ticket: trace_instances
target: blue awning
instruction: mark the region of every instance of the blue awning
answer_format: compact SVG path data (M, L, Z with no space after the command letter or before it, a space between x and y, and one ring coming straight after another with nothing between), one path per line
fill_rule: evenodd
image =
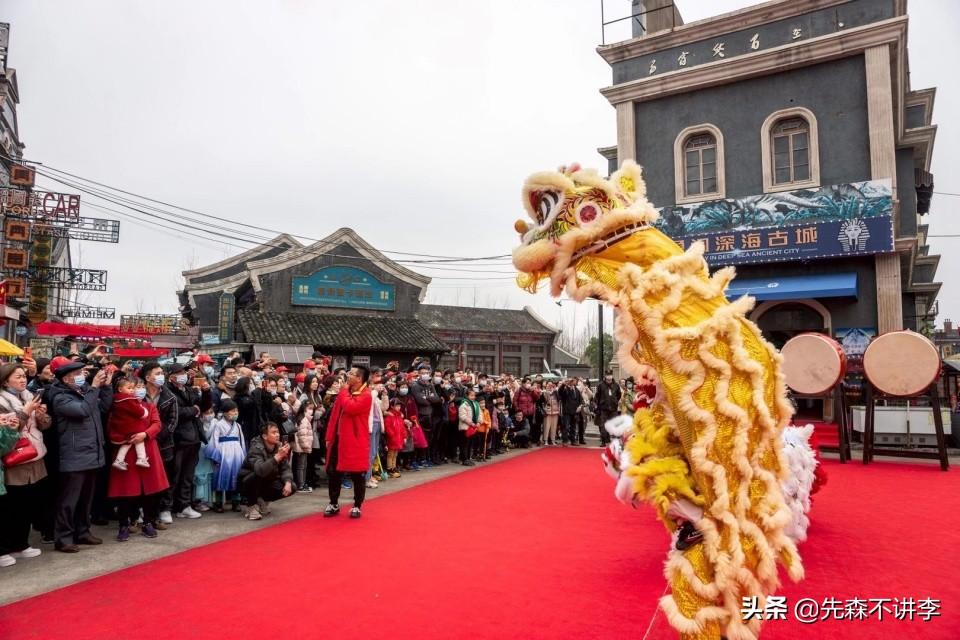
M733 299L745 295L751 295L760 301L836 297L857 297L857 274L854 272L772 278L743 279L737 278L728 286L727 297Z

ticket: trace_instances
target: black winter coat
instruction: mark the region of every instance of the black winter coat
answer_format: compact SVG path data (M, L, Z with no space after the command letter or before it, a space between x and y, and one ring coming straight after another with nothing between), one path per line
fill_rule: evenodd
M63 385L63 389L54 396L52 409L59 440L60 463L59 470L63 472L75 472L92 470L104 466L106 459L104 448L104 430L100 414L108 412L112 404L113 396L112 388L108 386L88 388L82 391Z
M202 392L192 387L179 387L168 381L167 388L176 399L177 403L177 424L174 434L174 446L191 446L203 443L205 439L199 409L204 402L203 394L207 395L206 402L208 407L210 403L209 396L209 390Z
M558 394L560 402L560 411L561 415L576 415L582 403L582 396L579 390L574 387L563 385L558 388Z

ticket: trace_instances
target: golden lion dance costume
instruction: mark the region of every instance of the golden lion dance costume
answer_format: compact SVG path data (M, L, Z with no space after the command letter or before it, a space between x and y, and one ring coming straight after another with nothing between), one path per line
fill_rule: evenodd
M548 279L553 297L564 291L578 302L592 296L614 305L618 311L616 327L620 363L648 393L638 393L639 406L633 419L609 428L623 439L623 468L618 493L622 499L649 501L676 540L680 512L703 539L681 551L672 547L664 569L671 591L659 601L670 623L684 639L752 640L760 634L760 620L743 621L743 598L757 596L761 605L779 586L777 563L781 563L795 582L803 579L803 568L794 540L784 532L794 518L780 484L790 476L781 436L793 413L780 368L780 356L746 317L754 302L746 296L730 303L723 292L735 274L731 267L709 274L700 242L684 252L678 244L652 226L658 214L646 199L640 167L628 160L609 180L576 165L532 175L523 186L523 205L533 222L517 221L522 244L512 254L520 287L533 292L541 280Z

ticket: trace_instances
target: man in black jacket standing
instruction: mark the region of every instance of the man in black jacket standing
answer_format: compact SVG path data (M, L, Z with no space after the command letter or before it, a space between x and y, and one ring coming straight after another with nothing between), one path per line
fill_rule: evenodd
M109 374L104 370L98 371L88 386L83 362L74 362L60 366L57 371L59 392L53 395L52 413L59 437L60 469L60 488L57 504L55 528L55 549L68 553L76 553L79 549L78 545L99 545L103 541L90 533L91 519L90 513L94 494L97 469L107 464L104 449L104 431L101 416L111 408L113 397Z
M604 427L607 421L619 415L619 403L622 395L622 391L619 385L614 379L613 372L609 370L605 372L605 378L598 384L595 398L597 405L597 420L603 445L610 443L610 436Z
M562 427L562 439L565 447L568 443L573 447L578 443L577 424L577 418L583 402L582 396L573 379L562 381L558 389L558 395L560 403L560 419Z
M435 434L433 417L434 409L441 401L434 384L430 364L423 363L418 366L418 378L410 387L410 393L416 401L419 423L431 447L430 452L434 451ZM432 466L434 461L428 460L428 466Z
M192 519L201 517L200 513L191 507L194 484L194 476L199 457L199 453L203 438L202 422L201 418L203 405L210 406L209 390L204 390L188 385L192 383L185 367L180 364L174 364L169 367L167 378L167 387L176 399L178 408L178 423L173 435L174 446L172 470L173 474L169 476L171 498L173 511L179 517Z

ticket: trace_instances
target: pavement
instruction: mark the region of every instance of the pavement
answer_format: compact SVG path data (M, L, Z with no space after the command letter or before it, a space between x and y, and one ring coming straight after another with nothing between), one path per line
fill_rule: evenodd
M328 503L327 487L323 485L310 493L296 493L290 497L272 504L272 513L259 521L249 521L229 509L223 514L207 512L199 519L174 518L174 522L154 540L133 533L128 542L116 542L117 524L102 527L94 526L93 533L104 540L104 545L83 548L79 554L66 554L55 551L51 545L42 545L34 532L31 545L43 551L40 557L18 560L16 565L0 569L0 605L8 604L112 572L298 518L320 513ZM377 489L367 489L366 502L419 485L449 477L488 465L501 463L537 450L537 448L513 450L472 467L449 464L415 472L404 472L401 478L383 481ZM350 507L352 500L352 490L345 489L341 495L341 504ZM364 508L365 516L375 517L376 507Z

